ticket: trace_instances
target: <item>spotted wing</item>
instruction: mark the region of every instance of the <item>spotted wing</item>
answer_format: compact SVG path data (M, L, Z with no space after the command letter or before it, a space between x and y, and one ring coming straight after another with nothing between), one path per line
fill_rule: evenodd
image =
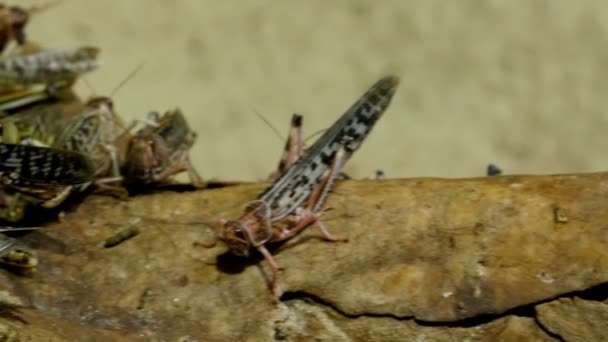
M399 83L399 78L395 76L389 76L379 80L332 125L302 156L296 163L291 165L265 192L260 195L259 199L269 204L273 213L272 220L276 221L283 218L305 202L321 179L323 175L330 167L337 152L341 147L345 148L344 164L358 148L369 134L374 125L388 107Z
M95 172L94 166L91 160L85 155L78 152L45 147L25 145L0 143L0 171L2 182L17 186L74 185L83 184L93 180Z

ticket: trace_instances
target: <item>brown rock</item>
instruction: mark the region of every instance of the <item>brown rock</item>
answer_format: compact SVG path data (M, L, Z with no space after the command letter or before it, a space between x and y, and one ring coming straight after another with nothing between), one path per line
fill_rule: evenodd
M539 322L548 330L567 341L608 341L608 304L600 302L585 300L576 298L562 298L536 307Z
M285 319L276 323L275 328L275 339L279 340L283 335L287 341L307 341L315 338L321 341L413 341L417 340L428 341L464 341L469 340L486 341L556 341L537 326L533 318L510 315L496 319L488 323L480 323L476 325L459 326L439 325L422 325L411 319L398 319L394 317L363 316L357 317L350 317L342 315L328 308L298 300L289 302Z
M278 263L285 267L283 283L287 290L305 292L331 304L349 315L372 314L412 317L426 321L454 321L489 313L497 314L516 307L596 285L608 281L607 236L604 228L608 213L601 208L608 193L606 174L556 176L513 176L459 180L427 179L423 180L345 183L337 189L329 204L337 209L326 214L325 221L334 233L351 238L347 244L331 244L321 241L312 241L295 246L277 256ZM555 209L569 220L564 224L555 218Z
M50 315L29 309L3 309L0 314L0 341L13 342L37 342L41 341L50 342L66 342L81 341L94 342L117 341L149 341L145 336L144 332L131 333L124 331L111 331L80 324L74 321L58 319Z
M262 191L264 185L249 185L182 193L162 193L135 197L123 202L107 197L92 196L62 221L25 237L41 258L37 272L30 277L18 277L2 272L1 290L10 293L14 303L22 303L46 318L63 322L76 322L85 329L124 334L123 340L135 340L139 336L158 341L287 340L307 340L307 336L323 336L335 340L390 340L396 336L433 336L435 340L489 339L493 336L550 340L550 336L535 324L532 304L608 282L605 224L608 220L608 173L554 176L512 176L457 180L429 179L339 182L327 205L335 209L325 213L324 222L334 234L349 237L349 243L329 243L311 237L318 233L314 227L273 251L282 270L280 285L287 293L282 304L274 304L266 282L266 268L259 258L245 260L227 255L223 246L204 248L196 244L212 241L214 223L221 218L238 218L245 203ZM102 247L107 238L128 227L137 227L139 234L110 249Z

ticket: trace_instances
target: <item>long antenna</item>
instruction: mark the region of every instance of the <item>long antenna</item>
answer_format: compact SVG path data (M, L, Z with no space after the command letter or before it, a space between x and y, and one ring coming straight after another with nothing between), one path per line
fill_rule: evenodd
M37 13L46 11L53 7L57 6L63 2L63 0L56 0L54 1L47 1L47 2L40 5L35 5L29 8L28 11L31 14L37 14Z
M315 132L304 139L304 142L306 142L313 138L314 137L319 135L327 130L327 128L323 128L325 129L321 129Z
M123 86L137 74L143 67L145 63L141 62L138 66L129 73L117 86L113 89L109 95L110 98L114 96L117 92Z
M84 83L91 93L90 97L91 96L93 96L96 92L92 84L92 82L91 84L83 74L80 78Z
M265 117L254 108L253 110L254 112L267 126L271 128L277 137L283 142L287 140L273 124Z
M4 233L5 232L22 231L37 230L43 228L41 227L16 227L2 226L4 227L0 227L0 232Z

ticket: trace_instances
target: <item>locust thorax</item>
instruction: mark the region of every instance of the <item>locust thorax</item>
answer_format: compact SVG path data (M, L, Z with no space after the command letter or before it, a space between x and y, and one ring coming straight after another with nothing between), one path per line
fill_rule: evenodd
M220 240L224 241L233 254L241 256L248 256L250 248L260 246L269 241L272 235L272 226L270 222L271 212L267 204L259 199L251 202L247 205L243 214L239 220L227 221L223 224Z
M144 136L136 136L131 138L128 144L124 169L127 182L134 183L150 183L160 181L155 177L167 167L169 156L169 152L162 138L155 134L148 134Z

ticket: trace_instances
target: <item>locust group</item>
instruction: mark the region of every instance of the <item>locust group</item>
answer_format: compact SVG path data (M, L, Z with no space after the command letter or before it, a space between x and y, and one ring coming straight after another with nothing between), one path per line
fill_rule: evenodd
M25 29L32 10L19 7L8 7L0 3L0 146L0 220L15 224L27 218L27 210L59 207L74 192L102 192L124 197L136 190L148 189L171 181L172 176L187 171L191 184L198 188L205 184L191 163L189 154L197 135L189 126L181 110L175 109L160 113L153 110L144 118L128 124L117 112L111 97L97 96L82 101L71 88L85 74L98 68L99 48L88 46L48 49L27 46ZM269 286L277 300L281 294L278 278L279 267L268 248L271 244L286 241L315 223L320 228L322 238L328 241L347 241L346 237L333 236L321 220L326 201L336 180L344 177L341 169L361 145L389 105L399 83L396 76L388 76L379 80L365 93L310 147L305 147L302 137L302 115L293 114L290 131L278 169L270 177L271 185L247 205L239 218L231 220L222 219L218 222L215 241L222 241L234 255L248 257L253 250L265 258L272 274ZM23 270L35 268L37 261L35 254L20 246L16 239L0 234L0 264ZM105 242L104 247L110 248L138 234L138 229L132 228ZM2 232L14 230L6 227Z
M129 124L117 114L112 98L99 96L81 100L71 88L85 74L98 69L100 48L89 46L44 49L26 39L25 29L31 15L36 10L0 4L0 219L8 224L18 224L27 219L27 211L58 207L74 192L102 192L124 197L133 189L150 188L170 181L173 175L186 171L197 188L205 184L190 162L189 151L196 139L196 134L190 128L182 112L178 109L168 110L162 115L154 111L142 119ZM16 240L8 238L0 248L0 265L7 258L14 260L17 251L25 255ZM27 262L28 267L35 263ZM13 230L6 227L5 232ZM10 265L17 267L18 262Z

